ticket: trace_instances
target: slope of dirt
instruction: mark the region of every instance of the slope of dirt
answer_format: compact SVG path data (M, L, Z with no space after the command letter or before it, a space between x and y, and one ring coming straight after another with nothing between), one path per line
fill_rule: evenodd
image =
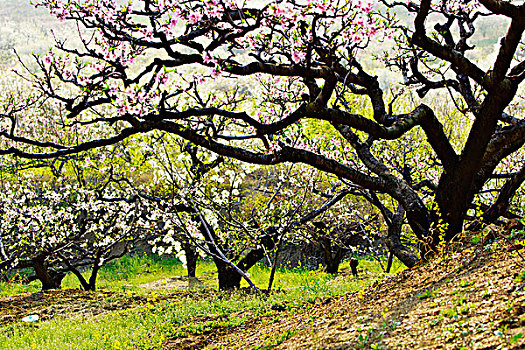
M523 256L523 235L514 237L512 242L500 234L500 238L489 244L457 243L446 252L426 263L376 283L371 287L363 291L309 305L298 311L283 310L278 316L252 318L242 326L227 331L223 330L196 338L174 340L166 343L166 349L229 349L407 349L525 349L525 260ZM476 241L473 236L464 237L465 242Z

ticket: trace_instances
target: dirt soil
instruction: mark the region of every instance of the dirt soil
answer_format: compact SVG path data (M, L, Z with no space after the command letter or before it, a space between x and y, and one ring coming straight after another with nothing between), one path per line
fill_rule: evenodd
M458 243L430 261L378 282L366 290L310 304L299 310L289 310L285 307L276 315L248 318L242 326L231 329L222 329L202 335L171 340L165 343L165 349L360 349L484 349L525 349L525 262L522 241L511 241L502 237L493 243L484 246L480 244ZM466 233L463 242L470 242L474 237Z
M148 283L142 284L138 287L149 289L164 290L191 289L204 284L200 279L196 278L190 278L183 276L175 276L171 277L162 279Z
M88 317L112 311L134 307L145 298L139 296L131 297L114 292L107 291L87 292L76 289L65 289L63 290L55 290L43 292L28 293L2 298L0 300L0 325L5 325L20 321L24 317L31 315L38 315L41 320L46 320L56 317L74 317L83 316Z
M40 320L44 321L57 317L65 318L84 317L89 317L118 310L133 308L149 301L148 297L134 293L121 293L112 291L98 290L94 292L88 292L78 289L63 289L32 293L26 293L0 298L0 326L19 322L25 317L31 315L38 315ZM168 295L156 296L157 301L166 300L177 300L184 297L205 294L201 297L207 297L215 292L213 290L191 291L187 288L199 286L204 282L198 279L190 279L180 276L176 276L138 286L145 289L158 290L174 290Z

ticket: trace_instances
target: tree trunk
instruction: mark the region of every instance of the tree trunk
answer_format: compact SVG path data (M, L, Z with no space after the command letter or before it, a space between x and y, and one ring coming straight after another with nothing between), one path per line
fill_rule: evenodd
M195 278L196 276L196 271L198 256L194 247L192 246L187 242L183 243L183 248L185 252L186 257L187 273L188 278Z
M464 219L475 195L479 190L480 184L476 184L475 177L483 165L482 161L488 145L496 129L498 120L504 109L511 101L515 93L515 88L503 82L494 87L494 91L489 94L475 114L476 118L472 126L459 162L448 171L444 172L439 182L436 194L436 201L439 207L441 218L446 225L444 237L445 241L451 241L458 233L462 232ZM438 244L434 237L433 242L434 247Z
M387 262L386 273L390 273L392 267L394 254L393 253L392 251L389 251L388 261Z
M282 234L281 237L280 237L274 254L273 261L271 266L271 270L268 285L267 291L268 295L271 291L273 286L277 265L278 258L280 253L283 241L284 236Z
M413 267L417 263L419 259L415 254L402 244L401 240L401 236L403 224L403 218L404 210L401 204L398 208L397 214L392 216L390 222L388 226L388 234L385 242L392 256L392 254L396 257L405 265L409 268ZM421 257L424 258L425 251L425 247L420 247Z
M358 273L357 266L359 265L359 261L357 259L353 258L350 261L350 265L353 276L357 278L358 277Z
M341 261L340 259L331 259L331 260L326 262L325 272L328 273L333 274L337 274L338 272Z
M79 270L70 265L68 267L71 272L73 272L79 281L83 289L87 291L90 287L89 284L83 276Z
M436 248L442 237L447 242L453 239L455 235L463 230L463 222L473 196L469 196L465 193L459 194L460 191L463 192L469 191L468 187L465 188L466 184L450 181L445 181L445 185L439 187L436 198L439 208L439 212L435 216L434 222L435 226L430 247L432 249Z
M103 264L102 263L102 258L103 252L99 251L96 256L91 275L89 279L88 287L89 288L85 290L94 291L96 290L96 281L98 274L99 271Z
M489 224L495 221L507 211L511 201L517 191L525 180L525 164L513 177L506 181L506 182L500 191L499 195L496 201L487 209L483 215L483 222Z
M64 278L65 274L60 273L50 270L43 261L37 260L33 262L33 267L35 271L36 277L41 281L42 285L42 290L60 289L62 280Z
M217 259L215 262L218 272L218 276L219 290L229 290L236 289L240 288L240 284L242 276L229 265L228 264Z
M323 249L325 257L325 262L326 266L324 271L331 274L337 274L344 255L348 250L338 246L332 247L329 239L326 239L327 249ZM332 254L332 250L336 250L333 252Z
M409 268L415 266L418 261L418 257L414 254L406 247L402 244L399 237L395 235L389 235L386 240L386 244L388 248L394 255L396 257L405 265Z

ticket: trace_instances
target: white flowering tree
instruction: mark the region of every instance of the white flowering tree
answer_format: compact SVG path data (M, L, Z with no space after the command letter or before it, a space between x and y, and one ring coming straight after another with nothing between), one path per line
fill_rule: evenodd
M271 266L275 266L276 248L291 237L308 222L326 213L339 204L350 191L343 191L338 195L312 200L312 191L323 175L313 168L295 166L267 168L247 165L241 162L221 158L178 137L164 133L153 133L150 137L142 139L141 148L143 155L136 158L152 170L150 182L139 188L133 188L138 195L156 204L156 210L150 211L149 220L160 223L157 228L159 234L153 243L158 254L174 254L188 265L188 273L194 270L197 254L211 257L217 266L219 289L238 288L243 277L249 281L248 270L262 259L267 259ZM125 183L135 187L129 179L121 179ZM339 215L339 220L346 221L346 215Z
M77 180L64 177L55 178L26 172L26 174L18 174L3 179L1 184L0 203L2 203L0 231L0 270L32 268L35 274L31 279L39 279L42 283L42 289L59 288L65 273L71 270L78 278L83 288L87 290L95 290L97 273L104 264L127 253L129 245L148 228L144 225L139 227L139 220L144 210L138 198L129 196L120 189L107 183L100 183L94 188L79 184ZM91 268L91 275L87 281L81 272L86 268Z

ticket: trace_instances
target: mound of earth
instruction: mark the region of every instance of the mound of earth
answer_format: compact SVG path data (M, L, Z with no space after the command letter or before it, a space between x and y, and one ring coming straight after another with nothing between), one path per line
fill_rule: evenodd
M228 330L220 330L192 338L170 340L165 343L165 349L360 349L525 349L525 262L522 245L518 240L524 237L515 237L511 240L502 236L490 244L458 243L430 261L375 283L371 288L330 300L321 300L317 303L307 305L298 312L283 307L278 316L248 318L244 325ZM467 235L464 242L477 241Z

